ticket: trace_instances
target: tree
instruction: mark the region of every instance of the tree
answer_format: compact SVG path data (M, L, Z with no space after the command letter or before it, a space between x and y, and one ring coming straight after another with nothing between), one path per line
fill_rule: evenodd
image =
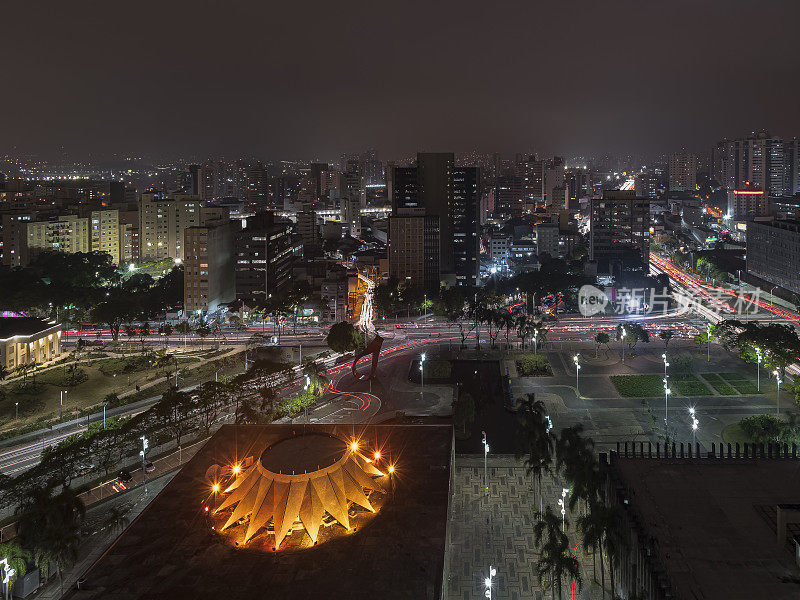
M150 330L151 326L149 322L146 321L141 324L140 331L140 339L142 347L142 352L146 351L145 350L145 338L150 335Z
M501 316L500 320L505 331L506 343L506 349L508 350L510 346L509 337L511 330L515 328L516 320L513 314L506 310L501 311Z
M608 333L600 331L595 337L596 347L596 358L599 353L599 345L605 345L607 346L610 341L610 337Z
M674 329L666 328L659 331L659 337L664 341L665 347L665 351L669 343L674 336L675 332Z
M163 426L172 433L176 441L176 444L180 446L182 436L191 431L193 428L189 418L194 407L194 400L191 394L177 390L173 388L164 394L161 399L155 406L155 414Z
M617 340L621 340L628 345L629 349L633 349L639 340L643 341L645 343L649 343L649 333L641 324L632 322L624 325L618 325L616 330Z
M363 346L364 342L363 335L350 323L343 321L332 325L326 338L327 345L335 352L343 354L357 349Z
M535 323L531 326L531 332L532 338L534 342L534 353L537 354L538 352L538 345L545 342L547 336L548 328L545 327L544 323L540 321Z
M137 330L135 326L130 323L125 326L125 333L129 340L129 343L137 334Z
M543 473L550 472L553 460L554 440L551 421L546 414L546 409L542 401L535 401L535 394L529 394L519 402L517 412L517 421L515 438L517 446L516 453L517 459L523 459L527 475L532 475L538 480L540 511L543 504L542 479Z
M167 345L167 341L169 336L173 333L173 329L171 323L165 322L159 326L158 331L160 335L164 336L165 344L165 348Z
M11 539L12 540L0 543L0 558L6 558L9 568L14 570L14 575L10 576L9 580L6 587L6 600L10 597L10 591L13 586L16 579L25 575L27 571L27 562L31 557L31 553L22 548L17 540Z
M562 471L564 476L571 485L572 491L569 500L572 509L580 498L588 502L593 501L599 491L599 469L595 455L593 441L582 436L583 427L580 423L562 430L555 443L556 468Z
M198 336L201 340L201 350L204 346L204 340L207 336L211 334L211 329L207 325L203 324L195 330Z
M784 420L776 416L769 414L756 415L744 418L740 420L739 425L742 430L752 442L765 444L778 442L790 444L799 442L797 413L789 413L789 420Z
M555 590L557 586L559 600L562 596L562 586L564 580L575 579L577 586L582 583L579 565L577 560L572 554L567 536L562 530L562 519L548 506L544 512L540 511L537 513L538 519L534 526L534 534L535 542L540 548L540 554L536 569L538 579L542 586L549 575L552 597L555 598Z
M210 429L214 422L229 399L231 392L230 386L226 383L214 381L207 381L202 384L198 390L197 397L197 407L199 412L202 425L207 434L210 433Z
M57 495L53 496L51 487L32 489L29 495L19 506L17 510L19 538L23 546L32 548L36 565L46 574L50 565L56 566L63 593L63 584L62 571L77 558L80 528L87 510L73 489L64 486Z
M183 336L184 348L186 344L186 338L191 331L191 326L188 321L180 321L176 327L176 331Z

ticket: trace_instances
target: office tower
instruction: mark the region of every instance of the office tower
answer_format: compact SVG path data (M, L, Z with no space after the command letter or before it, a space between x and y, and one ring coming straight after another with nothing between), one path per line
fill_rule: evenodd
M317 222L317 213L312 210L304 210L297 213L297 220L296 227L302 241L303 247L303 257L307 259L319 255L321 248L321 238L319 226Z
M519 217L525 212L526 196L525 191L524 178L511 175L506 175L497 177L495 188L495 193L496 209L498 213L510 217Z
M210 218L201 225L188 227L184 231L184 311L189 312L199 312L210 313L218 309L220 305L235 300L235 262L233 244L233 230L237 225L227 219Z
M536 244L537 256L541 256L547 254L554 258L559 257L559 250L560 230L558 217L554 216L550 221L539 223L536 227Z
M800 294L800 222L795 220L775 220L770 222L752 221L747 223L747 272L771 283Z
M734 221L747 221L757 217L771 216L771 209L768 197L764 191L754 186L749 186L742 189L733 189L728 191L728 211L726 217Z
M170 197L152 193L141 194L139 205L140 260L161 259L169 257L184 260L184 230L188 227L200 225L202 202L197 195L176 194Z
M650 170L642 170L634 179L634 189L637 196L643 197L656 198L664 192L664 182L662 177L654 171Z
M800 139L795 138L784 143L784 195L790 196L800 193Z
M343 224L348 230L352 237L357 238L361 237L361 209L365 207L365 191L363 185L363 178L360 172L356 170L348 170L342 174L342 193L340 201L341 220Z
M401 282L413 287L423 286L427 291L437 291L440 284L440 260L439 217L425 214L425 209L418 208L402 208L389 218L389 276L395 278Z
M425 208L425 214L439 217L440 237L440 269L444 278L460 285L476 285L478 272L478 228L479 216L480 170L476 167L454 167L454 155L450 153L418 153L416 168L406 168L394 167L390 180L390 198L395 215L400 208Z
M259 163L246 168L246 192L245 197L249 209L254 211L266 209L268 200L268 177L267 170Z
M577 210L579 207L579 199L590 197L592 189L591 176L586 168L567 169L564 178L564 184L567 190L567 199L565 208L569 210Z
M205 202L210 202L215 199L216 181L216 170L213 162L208 161L200 169L199 181L200 189L199 191L200 199Z
M234 246L236 262L235 275L236 298L255 305L264 305L265 295L269 298L286 288L290 275L290 263L294 249L291 241L290 224L276 219L274 213L270 212L250 217L244 221L242 229L234 233Z
M613 266L607 262L621 260L624 268L628 267L644 269L649 261L649 198L637 197L635 191L604 190L602 198L591 200L590 229L590 260L598 261L598 270L604 272L612 272Z
M495 210L495 189L489 189L482 192L479 207L479 223L481 226L485 225L488 220L489 216L493 214Z
M200 193L201 181L201 166L193 164L189 166L187 170L178 173L177 190L180 193L196 195Z
M545 161L537 160L535 156L529 156L526 158L522 157L518 157L514 170L514 175L521 179L522 194L525 204L533 205L544 200L544 181Z
M111 255L112 261L116 264L120 264L120 241L119 218L118 210L101 210L97 211L92 211L89 217L90 221L90 249L94 252L104 252Z
M669 191L688 191L694 193L696 189L697 161L697 157L695 154L688 152L685 149L670 155L669 164Z
M323 190L323 186L324 174L329 171L329 165L326 163L311 163L311 170L310 174L314 181L315 185L315 189L316 201L320 201L324 197Z
M547 205L553 205L553 189L562 187L564 183L564 173L565 173L563 157L556 156L546 161L546 165L544 173L543 184L543 196Z

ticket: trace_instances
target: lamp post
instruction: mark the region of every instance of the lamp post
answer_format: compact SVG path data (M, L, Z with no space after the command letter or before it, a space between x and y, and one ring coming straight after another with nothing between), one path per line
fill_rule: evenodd
M579 396L579 373L581 366L579 362L580 353L576 353L573 358L575 364L576 372L576 395Z
M15 420L18 420L18 406L19 402L15 402Z
M482 431L482 443L484 447L484 481L485 495L488 495L488 475L487 460L489 449L488 441L487 440L485 431Z
M424 363L426 359L426 355L427 354L423 353L420 356L420 362L419 366L421 381L422 388L424 388Z
M760 365L762 361L762 356L760 348L757 347L755 350L756 350L757 358L757 389L760 393Z
M108 402L105 402L103 406L103 429L106 429L106 409Z
M624 363L625 359L625 342L626 332L624 326L622 326L621 329L621 337L623 345L622 348L622 363Z
M146 452L149 447L149 441L144 435L139 438L142 442L142 449L139 453L142 459L142 467L143 473L146 473Z
M425 293L424 298L424 321L428 320L427 319L427 296Z
M710 362L710 346L711 334L711 330L712 326L709 322L707 325L707 361Z
M2 574L3 592L6 599L9 597L10 587L10 579L16 575L16 569L11 568L6 557L4 557L0 562L0 567L2 567Z
M489 572L489 576L485 580L485 587L486 589L484 594L485 598L491 600L492 596L492 589L493 579L496 575L496 569L490 565Z
M665 439L668 439L668 398L671 390L668 385L668 377L664 377L663 379L665 398Z
M60 421L63 417L63 397L66 392L68 391L62 390L60 392L60 406L59 419Z
M537 354L538 338L538 329L534 331L533 337L534 343L534 351L535 355Z
M664 377L667 378L667 368L669 364L667 360L667 356L665 352L664 354L663 352L662 357L664 364Z
M773 371L774 376L775 374L777 385L777 400L776 415L780 415L780 384L784 381L780 378L780 374L778 370Z
M699 423L695 416L695 408L691 406L688 410L692 423L691 422L692 432L692 445L695 446L696 436L696 432Z
M774 293L775 289L780 286L778 286L777 285L772 287L770 294L772 300L771 304L772 304L774 308L775 305L775 298ZM771 322L776 315L774 311L772 311L773 317L769 318Z
M566 488L562 488L562 492L561 497L558 501L558 505L560 506L560 511L562 518L562 534L565 530L565 517L566 511L565 507L566 497L570 490Z

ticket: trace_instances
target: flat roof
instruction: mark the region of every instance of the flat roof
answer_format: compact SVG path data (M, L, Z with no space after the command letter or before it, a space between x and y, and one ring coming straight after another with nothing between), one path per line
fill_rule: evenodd
M437 600L441 598L446 549L446 531L452 464L452 427L448 425L307 425L224 425L85 573L85 589L71 591L64 597L74 599L154 599L239 598L368 599L415 598ZM343 439L359 438L366 447L380 447L396 467L394 496L387 496L379 512L354 532L334 537L317 545L298 549L289 544L277 552L265 550L259 543L237 547L213 528L203 508L209 497L208 471L214 464L225 465L252 456L256 461L265 448L300 432L327 434ZM305 535L305 531L296 531L289 537Z
M0 317L0 339L7 339L16 336L27 336L47 330L55 327L58 323L49 322L33 317Z
M664 567L676 598L724 598L728 600L762 598L796 600L800 595L800 569L795 562L790 540L800 529L800 524L787 526L786 544L778 549L776 529L777 505L800 503L800 459L658 459L612 456L611 469L628 493L628 509L638 515L646 537L652 539L658 561Z

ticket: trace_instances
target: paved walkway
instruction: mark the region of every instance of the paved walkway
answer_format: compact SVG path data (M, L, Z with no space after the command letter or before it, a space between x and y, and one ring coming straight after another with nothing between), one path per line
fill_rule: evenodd
M538 508L538 498L522 464L510 456L489 456L489 489L488 501L483 494L483 459L472 455L457 455L451 527L450 567L447 594L448 600L471 600L484 597L484 580L490 565L498 569L492 600L546 600L551 597L550 587L540 585L536 573L536 564L539 554L534 541L533 529L535 522L534 510ZM601 586L593 582L592 556L579 550L578 554L584 582L582 589L575 594L575 598L589 599L602 598ZM546 476L543 480L544 496L554 506L561 493L561 482ZM571 547L580 541L572 527L568 531ZM562 588L562 599L571 597L570 588L566 586ZM606 596L610 598L610 585L606 577Z

